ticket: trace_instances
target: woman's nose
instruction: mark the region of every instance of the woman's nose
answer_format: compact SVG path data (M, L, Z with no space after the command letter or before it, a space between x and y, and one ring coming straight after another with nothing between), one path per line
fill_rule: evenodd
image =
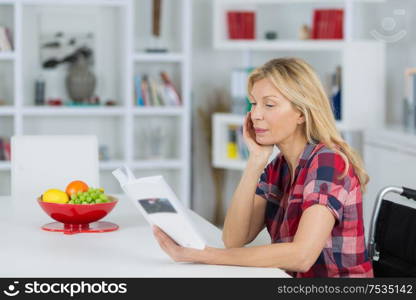
M258 120L263 118L263 112L261 108L257 105L256 106L252 106L251 115L253 120Z

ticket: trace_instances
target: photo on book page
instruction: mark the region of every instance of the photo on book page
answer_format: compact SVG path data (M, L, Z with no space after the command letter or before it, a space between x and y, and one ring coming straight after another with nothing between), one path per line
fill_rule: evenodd
M149 199L144 199L138 200L139 203L148 214L161 213L177 213L177 212L167 198L151 198Z

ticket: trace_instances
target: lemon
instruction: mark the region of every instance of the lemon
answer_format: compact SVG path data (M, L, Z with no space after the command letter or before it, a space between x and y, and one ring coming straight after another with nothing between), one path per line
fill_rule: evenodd
M44 202L59 203L66 203L69 201L69 197L68 196L65 192L58 189L49 189L43 194L42 199Z

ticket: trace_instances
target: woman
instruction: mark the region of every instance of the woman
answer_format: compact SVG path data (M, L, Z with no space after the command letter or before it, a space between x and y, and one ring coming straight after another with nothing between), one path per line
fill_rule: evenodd
M243 134L250 153L247 164L228 210L223 230L223 239L226 249L207 247L203 250L188 249L179 246L158 228L154 228L154 233L162 249L176 261L260 267L277 267L285 270L294 277L373 277L372 265L365 247L362 205L362 195L369 180L359 157L342 138L337 130L329 101L317 76L310 66L301 59L291 58L273 59L253 71L248 80L248 90L252 106L244 121ZM242 248L251 242L266 225L273 244L261 246ZM267 164L275 144L281 151L274 160Z

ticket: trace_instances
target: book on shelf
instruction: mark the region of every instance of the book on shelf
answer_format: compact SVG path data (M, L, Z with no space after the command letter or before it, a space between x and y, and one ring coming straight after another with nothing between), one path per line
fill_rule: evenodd
M171 105L176 105L178 106L182 104L182 101L177 90L173 84L167 72L161 72L160 75L164 85L164 93L167 99L170 101Z
M226 145L226 151L227 155L226 155L228 159L236 160L239 159L243 160L247 160L249 155L248 149L246 145L243 137L242 126L233 125L229 125L227 129L228 131L228 137Z
M249 74L252 72L253 68L236 68L232 70L231 77L231 89L232 109L232 113L245 115L250 109L250 104L248 99L247 90L247 82Z
M237 146L240 159L245 160L247 160L249 156L249 152L246 144L244 140L243 133L243 129L241 125L236 131L237 139Z
M403 123L406 128L415 128L416 120L415 116L416 114L416 68L407 68L405 71L405 94L403 106Z
M149 78L150 96L151 101L154 106L160 106L161 104L159 102L158 96L156 83L154 79L153 78Z
M339 121L342 119L342 81L341 77L342 69L339 65L336 69L335 73L332 74L331 94L330 97L332 107L335 119Z
M251 39L249 40L255 39L255 28L256 16L254 11L227 11L228 36L229 39Z
M140 74L136 74L134 77L135 88L134 91L134 96L136 104L136 105L140 106L144 106L144 102L143 98L142 87L141 75Z
M405 94L407 99L411 104L415 105L416 103L416 68L407 68L405 74L405 78L406 90Z
M11 149L10 138L2 137L0 137L0 161L10 161L11 157Z
M343 25L344 13L343 9L317 9L313 11L312 30L312 39L343 39Z
M2 26L0 26L0 51L12 51L13 49L12 37L10 29L6 27Z
M151 76L147 74L142 75L139 73L135 75L134 80L134 86L135 104L138 106L181 106L181 100L179 95L177 91L170 78L166 72L160 72L160 81Z

